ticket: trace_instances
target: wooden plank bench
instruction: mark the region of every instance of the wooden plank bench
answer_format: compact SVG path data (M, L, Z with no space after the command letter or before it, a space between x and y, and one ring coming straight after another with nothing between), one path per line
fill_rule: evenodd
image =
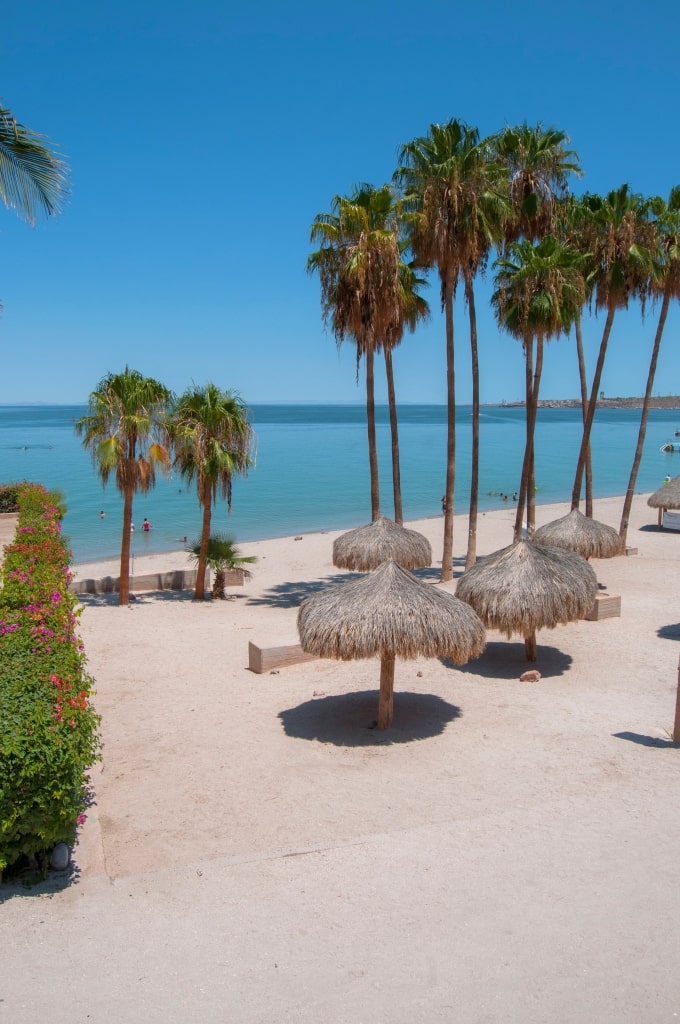
M249 658L249 669L257 674L261 674L277 668L308 661L316 660L316 656L304 652L300 644L292 644L269 647L261 647L249 640L248 652Z
M596 596L594 605L585 617L586 620L595 621L613 617L620 617L621 613L621 597L603 593Z

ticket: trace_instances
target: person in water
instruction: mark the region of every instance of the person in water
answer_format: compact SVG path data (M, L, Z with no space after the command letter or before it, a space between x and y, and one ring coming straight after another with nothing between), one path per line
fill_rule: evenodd
M151 525L146 517L145 519L144 517L143 524L143 531L145 532L149 532Z

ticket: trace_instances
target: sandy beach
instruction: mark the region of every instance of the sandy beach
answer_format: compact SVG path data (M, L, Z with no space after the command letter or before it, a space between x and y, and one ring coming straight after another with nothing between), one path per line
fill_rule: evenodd
M621 596L621 617L574 623L538 634L540 683L519 682L526 665L522 639L489 632L486 653L462 668L433 659L396 662L394 727L385 734L369 728L377 712L378 662L310 661L258 675L248 669L248 641L267 647L295 643L299 600L347 574L331 565L333 532L242 544L242 553L257 556L253 579L229 591L230 600L194 604L190 592L139 593L129 609L117 607L115 595L85 595L80 625L102 719L103 761L93 772L94 802L74 855L73 877L54 876L34 890L0 887L4 941L0 1015L11 1024L137 1022L392 1024L431 1022L546 1024L670 1021L680 1015L680 900L675 869L680 845L680 749L671 742L680 644L680 534L656 528L656 513L637 495L627 542L638 554L592 563L607 594ZM513 507L480 515L477 551L483 555L512 541ZM410 523L432 542L435 563L416 575L435 583L440 574L442 519ZM183 553L136 558L135 573L184 568L188 557ZM622 498L596 501L595 517L618 528ZM116 561L76 566L78 577L117 575ZM454 550L460 574L467 538L466 518L456 519ZM538 507L538 526L568 511L567 505Z

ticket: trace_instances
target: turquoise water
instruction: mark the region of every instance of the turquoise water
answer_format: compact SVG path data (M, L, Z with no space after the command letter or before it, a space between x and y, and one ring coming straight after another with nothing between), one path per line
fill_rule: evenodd
M213 512L213 529L234 533L238 542L356 526L370 521L370 496L364 407L357 405L264 405L251 407L258 441L257 464L246 479L235 479L231 516L221 501ZM0 406L0 481L31 480L62 491L68 507L64 525L76 562L116 556L119 552L123 504L112 479L104 490L88 455L73 432L74 421L86 412L85 406ZM407 520L440 515L445 478L446 410L444 406L403 405L399 420L404 513ZM194 491L174 475L169 481L161 477L152 493L134 497L135 547L136 553L168 551L183 546L182 537L197 538L202 517ZM523 408L488 407L481 413L480 504L481 510L502 506L501 493L511 494L518 488L525 433ZM536 439L536 477L541 503L569 500L581 434L581 414L579 409L543 409L539 410ZM602 497L625 493L637 436L640 410L606 410L597 411L592 438L595 496ZM680 455L660 453L660 446L680 428L680 412L652 410L636 490L646 492L660 487L666 473L680 474ZM468 504L471 437L471 408L462 406L457 415L456 511L465 512ZM392 517L390 438L387 407L377 408L382 512ZM151 533L143 535L140 527L145 516L153 523Z

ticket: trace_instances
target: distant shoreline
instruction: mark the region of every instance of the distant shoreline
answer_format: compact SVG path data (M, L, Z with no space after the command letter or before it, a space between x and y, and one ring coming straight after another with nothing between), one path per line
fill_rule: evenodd
M641 397L617 397L615 398L602 398L597 401L597 408L642 409L645 400ZM650 399L649 408L667 410L680 409L680 396L658 396ZM582 404L580 399L551 399L539 400L538 408L580 408ZM499 404L501 408L523 408L526 402L520 401L518 402L505 402Z

